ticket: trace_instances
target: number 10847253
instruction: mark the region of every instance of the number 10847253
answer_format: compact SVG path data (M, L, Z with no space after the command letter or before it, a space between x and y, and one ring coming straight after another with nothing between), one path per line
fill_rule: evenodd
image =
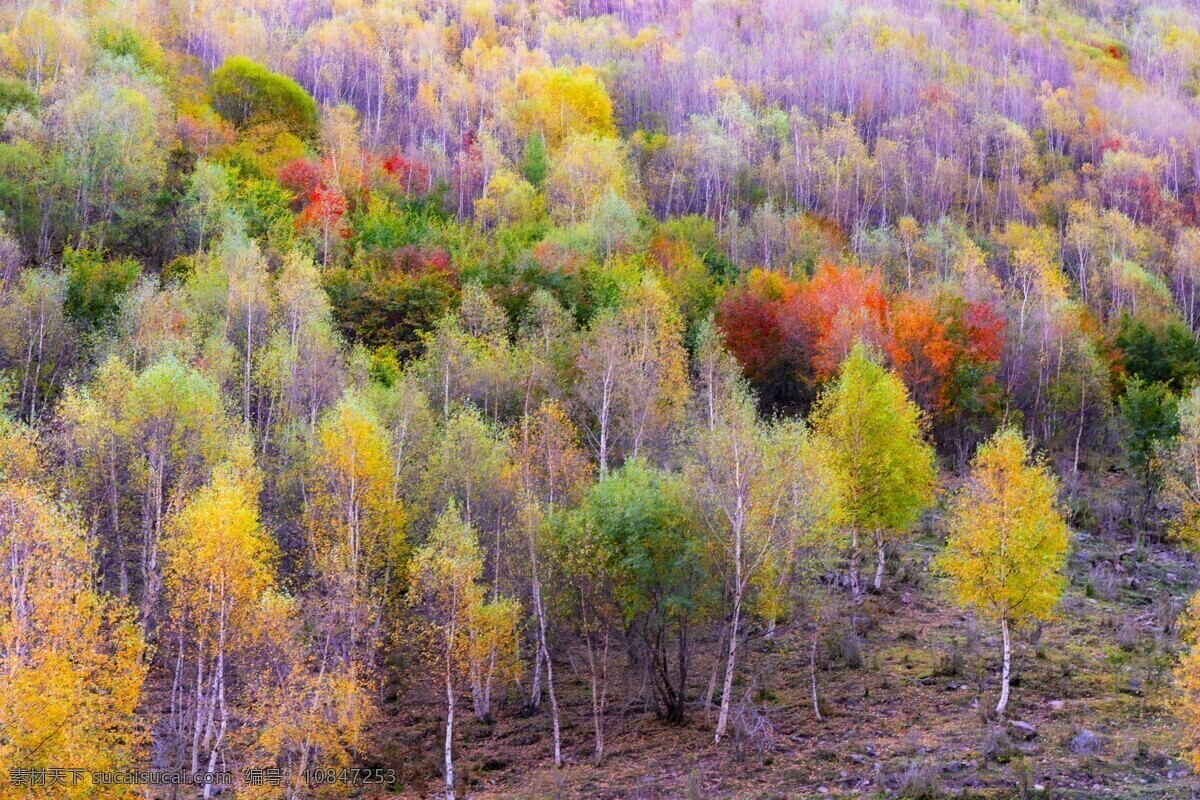
M312 786L336 784L363 785L386 785L395 783L396 774L394 769L376 768L314 768L304 771L303 776L306 785Z

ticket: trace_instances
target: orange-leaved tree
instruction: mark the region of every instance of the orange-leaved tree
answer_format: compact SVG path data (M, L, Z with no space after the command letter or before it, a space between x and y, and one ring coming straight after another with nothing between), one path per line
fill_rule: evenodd
M839 269L827 263L818 270L797 298L797 313L808 327L813 341L812 366L814 372L821 378L831 377L858 341L877 347L883 346L887 339L888 300L884 295L877 275L854 266Z

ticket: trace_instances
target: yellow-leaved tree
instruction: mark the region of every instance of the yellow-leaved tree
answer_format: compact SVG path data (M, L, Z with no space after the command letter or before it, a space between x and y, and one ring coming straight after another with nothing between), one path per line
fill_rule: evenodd
M453 762L453 738L455 712L464 677L477 678L480 659L509 660L515 669L516 624L521 612L518 602L506 598L484 601L486 586L482 583L483 559L475 532L462 518L455 503L451 502L446 511L442 513L426 544L416 552L413 562L410 601L417 613L418 626L425 645L425 652L444 693L446 708L444 755L445 797L449 800L455 799L455 782Z
M1200 546L1200 385L1196 385L1179 403L1179 434L1162 452L1166 475L1162 496L1171 519L1170 528L1172 535L1193 550ZM1183 623L1189 648L1175 669L1177 694L1174 703L1175 711L1185 724L1184 757L1194 769L1200 769L1200 623L1200 593L1191 598Z
M243 782L237 788L238 800L267 800L342 797L345 787L335 784L314 787L304 774L309 768L334 769L353 764L361 747L364 731L374 714L373 697L354 664L338 663L326 645L330 638L307 626L302 601L270 588L259 597L245 645L246 662L254 665L240 672L242 705L247 711L246 723L233 732L232 748L242 759L244 779L247 769L283 769L288 777L282 794L280 787Z
M229 463L215 469L211 483L198 491L168 523L166 589L173 627L170 645L174 674L171 703L173 725L190 746L190 771L216 771L219 757L228 752L230 726L237 723L236 696L226 685L239 666L249 668L250 633L257 625L256 611L262 594L274 585L275 544L259 524L257 477L249 463L238 465ZM211 787L206 786L204 796L210 796Z
M350 392L323 418L317 430L317 445L313 456L311 498L304 518L310 535L311 553L323 599L323 629L330 633L332 645L344 662L369 663L381 641L385 608L401 584L406 548L403 507L394 486L395 472L387 436L370 404Z
M585 222L591 219L607 195L625 204L630 210L641 206L641 188L631 164L627 146L617 138L591 133L577 133L567 137L555 152L544 186L547 207L554 222L563 225Z
M520 490L520 517L528 545L530 574L530 595L536 622L535 666L530 708L540 705L543 664L550 699L555 766L562 767L560 712L555 688L553 664L548 645L548 615L543 595L543 573L540 557L549 528L545 519L553 514L558 506L577 503L592 473L587 458L577 440L577 433L563 407L552 399L542 403L534 414L525 416L513 441L514 465Z
M564 139L572 133L593 133L603 136L612 136L616 133L611 100L604 85L590 67L583 66L575 69L547 67L526 69L518 75L507 97L512 118L511 122L516 135L524 139L539 132L552 150Z
M97 593L92 578L94 571L86 532L73 516L55 504L39 486L45 479L38 454L39 443L31 430L0 414L0 552L0 578L6 590L0 594L0 775L0 798L131 798L129 787L94 785L90 773L132 768L147 737L135 716L146 670L143 637L130 606ZM34 785L33 772L38 771L41 785Z
M1161 458L1164 474L1161 501L1170 518L1170 531L1174 537L1194 548L1200 545L1200 385L1195 385L1178 404L1179 434L1154 454Z
M545 200L527 179L510 169L501 167L491 177L475 206L476 219L485 227L494 227L530 223L542 217L545 212Z
M980 448L972 463L969 481L954 501L947 545L937 564L949 578L954 601L1001 625L1003 644L1002 686L996 713L1003 716L1008 702L1011 661L1011 628L1029 621L1047 619L1062 596L1066 579L1063 573L1069 548L1069 531L1058 500L1058 481L1044 462L1033 457L1023 435L1011 428L1002 429Z
M1192 597L1184 618L1184 626L1189 647L1178 663L1174 674L1177 692L1172 705L1176 714L1184 724L1184 741L1182 747L1182 756L1194 770L1200 769L1200 626L1196 623L1200 618L1200 593Z
M934 449L924 440L919 407L912 401L901 379L883 366L863 343L856 344L841 366L838 379L819 399L813 413L813 431L818 438L825 440L833 479L837 483L842 502L842 517L850 535L850 582L856 598L859 594L859 544L861 535L872 535L878 556L873 587L881 589L887 542L907 533L932 500L936 477Z

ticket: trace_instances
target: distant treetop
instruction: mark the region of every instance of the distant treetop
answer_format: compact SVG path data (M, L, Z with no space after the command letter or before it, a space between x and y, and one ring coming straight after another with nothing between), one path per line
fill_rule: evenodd
M310 139L316 134L319 118L317 105L311 96L291 78L274 72L247 58L238 56L229 58L211 74L213 90L212 106L222 116L240 128L244 128L268 122L280 122L301 138Z

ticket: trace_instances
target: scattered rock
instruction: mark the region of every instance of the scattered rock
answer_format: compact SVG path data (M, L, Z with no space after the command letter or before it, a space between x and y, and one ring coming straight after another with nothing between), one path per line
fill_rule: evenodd
M1013 721L1009 723L1008 730L1011 735L1027 740L1035 738L1038 734L1036 728L1032 725L1026 722L1020 721Z
M953 774L957 773L962 769L961 764L957 761L951 761L945 766L944 770L949 773Z
M1081 755L1088 754L1097 754L1100 750L1100 742L1097 736L1092 732L1088 730L1083 730L1070 740L1069 748L1073 753Z
M1043 792L1045 789L1044 785L1040 784L1034 784L1033 789L1038 792Z
M1065 702L1061 700L1052 700L1048 702L1051 710L1056 711L1062 711L1065 707Z

